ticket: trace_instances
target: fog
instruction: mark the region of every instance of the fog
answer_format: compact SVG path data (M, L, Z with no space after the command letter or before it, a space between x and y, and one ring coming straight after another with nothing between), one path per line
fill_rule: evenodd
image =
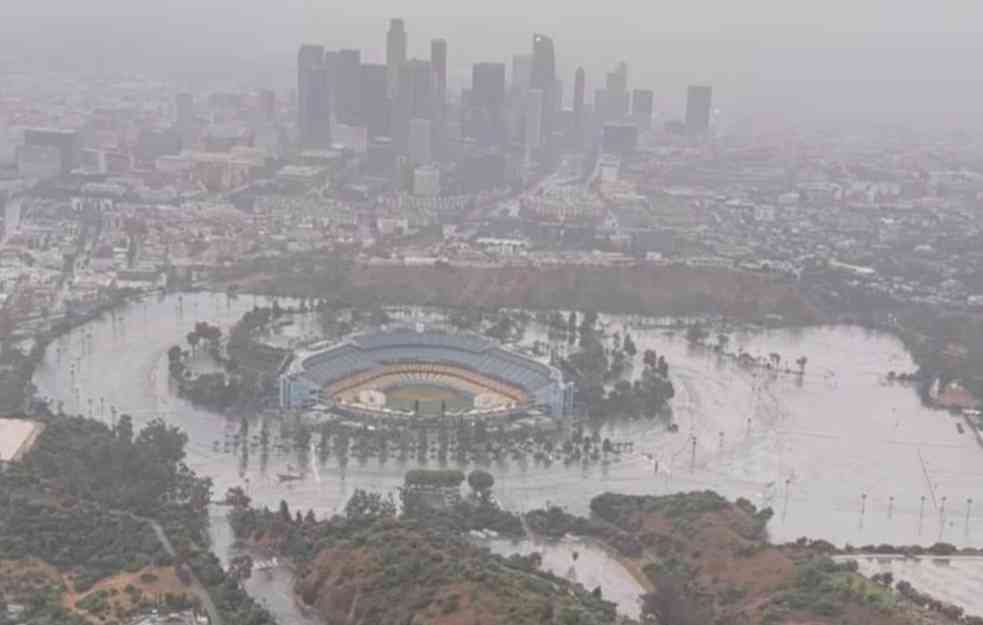
M0 49L7 56L30 57L35 64L71 70L142 70L180 81L203 75L285 88L292 86L295 51L300 41L315 41L333 47L358 47L368 61L382 61L387 18L399 16L406 18L411 55L424 55L431 37L446 37L450 43L450 87L458 88L469 80L471 62L504 59L527 48L533 31L549 32L557 42L558 66L569 99L573 70L582 64L588 72L589 90L600 83L600 75L621 58L630 64L632 85L655 89L657 112L670 116L681 109L684 85L695 82L713 82L716 101L724 114L779 114L803 120L845 118L882 121L908 121L927 126L973 126L983 103L983 91L969 69L981 51L979 35L983 27L983 3L968 1L835 0L819 3L752 0L741 2L702 0L680 3L617 0L601 3L529 3L510 0L471 6L446 0L421 0L411 3L377 0L341 4L300 0L269 2L221 0L150 2L146 0L34 1L3 0Z

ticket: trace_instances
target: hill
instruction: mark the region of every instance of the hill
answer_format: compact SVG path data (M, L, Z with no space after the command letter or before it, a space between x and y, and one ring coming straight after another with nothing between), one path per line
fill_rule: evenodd
M969 623L977 625L983 621L940 606L931 612L918 607L891 586L891 579L869 580L858 574L855 562L836 563L827 556L834 550L829 543L802 541L788 545L772 545L767 541L765 527L772 514L770 509L759 511L746 499L731 503L711 491L658 497L603 494L590 502L595 525L606 523L638 540L643 550L630 564L641 569L656 589L643 598L643 611L661 622L676 625L701 625L712 623L743 625L914 625L920 623ZM603 541L605 533L596 532Z
M407 625L537 624L555 622L567 625L589 625L615 622L615 605L564 580L537 570L535 558L502 558L471 544L454 532L436 531L411 521L389 519L377 523L349 539L323 549L305 568L296 589L306 604L314 607L326 625L370 625L396 623Z

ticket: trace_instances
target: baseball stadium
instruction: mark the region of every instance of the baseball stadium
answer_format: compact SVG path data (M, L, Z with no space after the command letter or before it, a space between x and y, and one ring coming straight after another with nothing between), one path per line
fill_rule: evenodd
M296 352L280 379L280 400L282 408L293 409L322 405L351 416L387 418L459 416L469 418L516 416L537 411L551 417L566 413L572 390L564 383L562 374L558 369L506 349L490 339L477 335L427 330L421 327L414 329L405 328L354 335L334 344L320 343Z

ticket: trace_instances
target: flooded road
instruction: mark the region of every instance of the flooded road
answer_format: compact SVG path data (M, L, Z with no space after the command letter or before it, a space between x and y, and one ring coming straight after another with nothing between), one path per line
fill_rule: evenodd
M966 501L979 493L983 477L983 451L970 432L959 434L954 417L922 407L912 387L886 382L886 372L914 370L911 358L896 338L851 327L830 327L803 330L731 333L730 347L766 357L773 352L790 364L802 355L808 358L804 376L744 368L710 350L688 346L681 332L632 329L639 369L645 348L666 356L677 393L672 405L680 431L672 435L657 421L635 421L606 425L600 435L635 442L635 452L609 464L572 465L507 462L492 464L497 499L520 512L550 503L585 514L590 498L605 491L644 494L713 489L730 498L743 497L776 510L769 527L773 540L784 541L804 536L860 546L869 543L930 544L940 540L960 545L978 544L983 535L983 505L974 510ZM183 341L197 320L228 327L251 307L268 303L264 298L201 293L144 300L68 334L50 347L34 378L41 394L64 402L65 409L109 420L111 407L133 415L136 427L158 415L189 433L188 464L213 479L218 496L231 486L244 485L256 503L274 507L284 498L292 509L313 510L320 516L338 512L354 489L387 490L398 486L411 463L348 460L344 467L333 454L322 465L303 454L253 451L244 459L213 446L239 427L239 418L210 414L177 397L168 381L166 349ZM295 467L304 478L282 485L276 476ZM622 331L626 320L607 319L609 331ZM311 328L293 328L290 332L308 333ZM527 340L546 337L530 331Z

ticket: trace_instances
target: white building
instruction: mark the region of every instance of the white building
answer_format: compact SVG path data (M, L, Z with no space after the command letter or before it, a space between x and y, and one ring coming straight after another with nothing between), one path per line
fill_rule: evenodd
M439 195L440 191L440 172L438 168L433 166L421 166L414 169L413 187L413 191L415 195L423 197L435 197Z

